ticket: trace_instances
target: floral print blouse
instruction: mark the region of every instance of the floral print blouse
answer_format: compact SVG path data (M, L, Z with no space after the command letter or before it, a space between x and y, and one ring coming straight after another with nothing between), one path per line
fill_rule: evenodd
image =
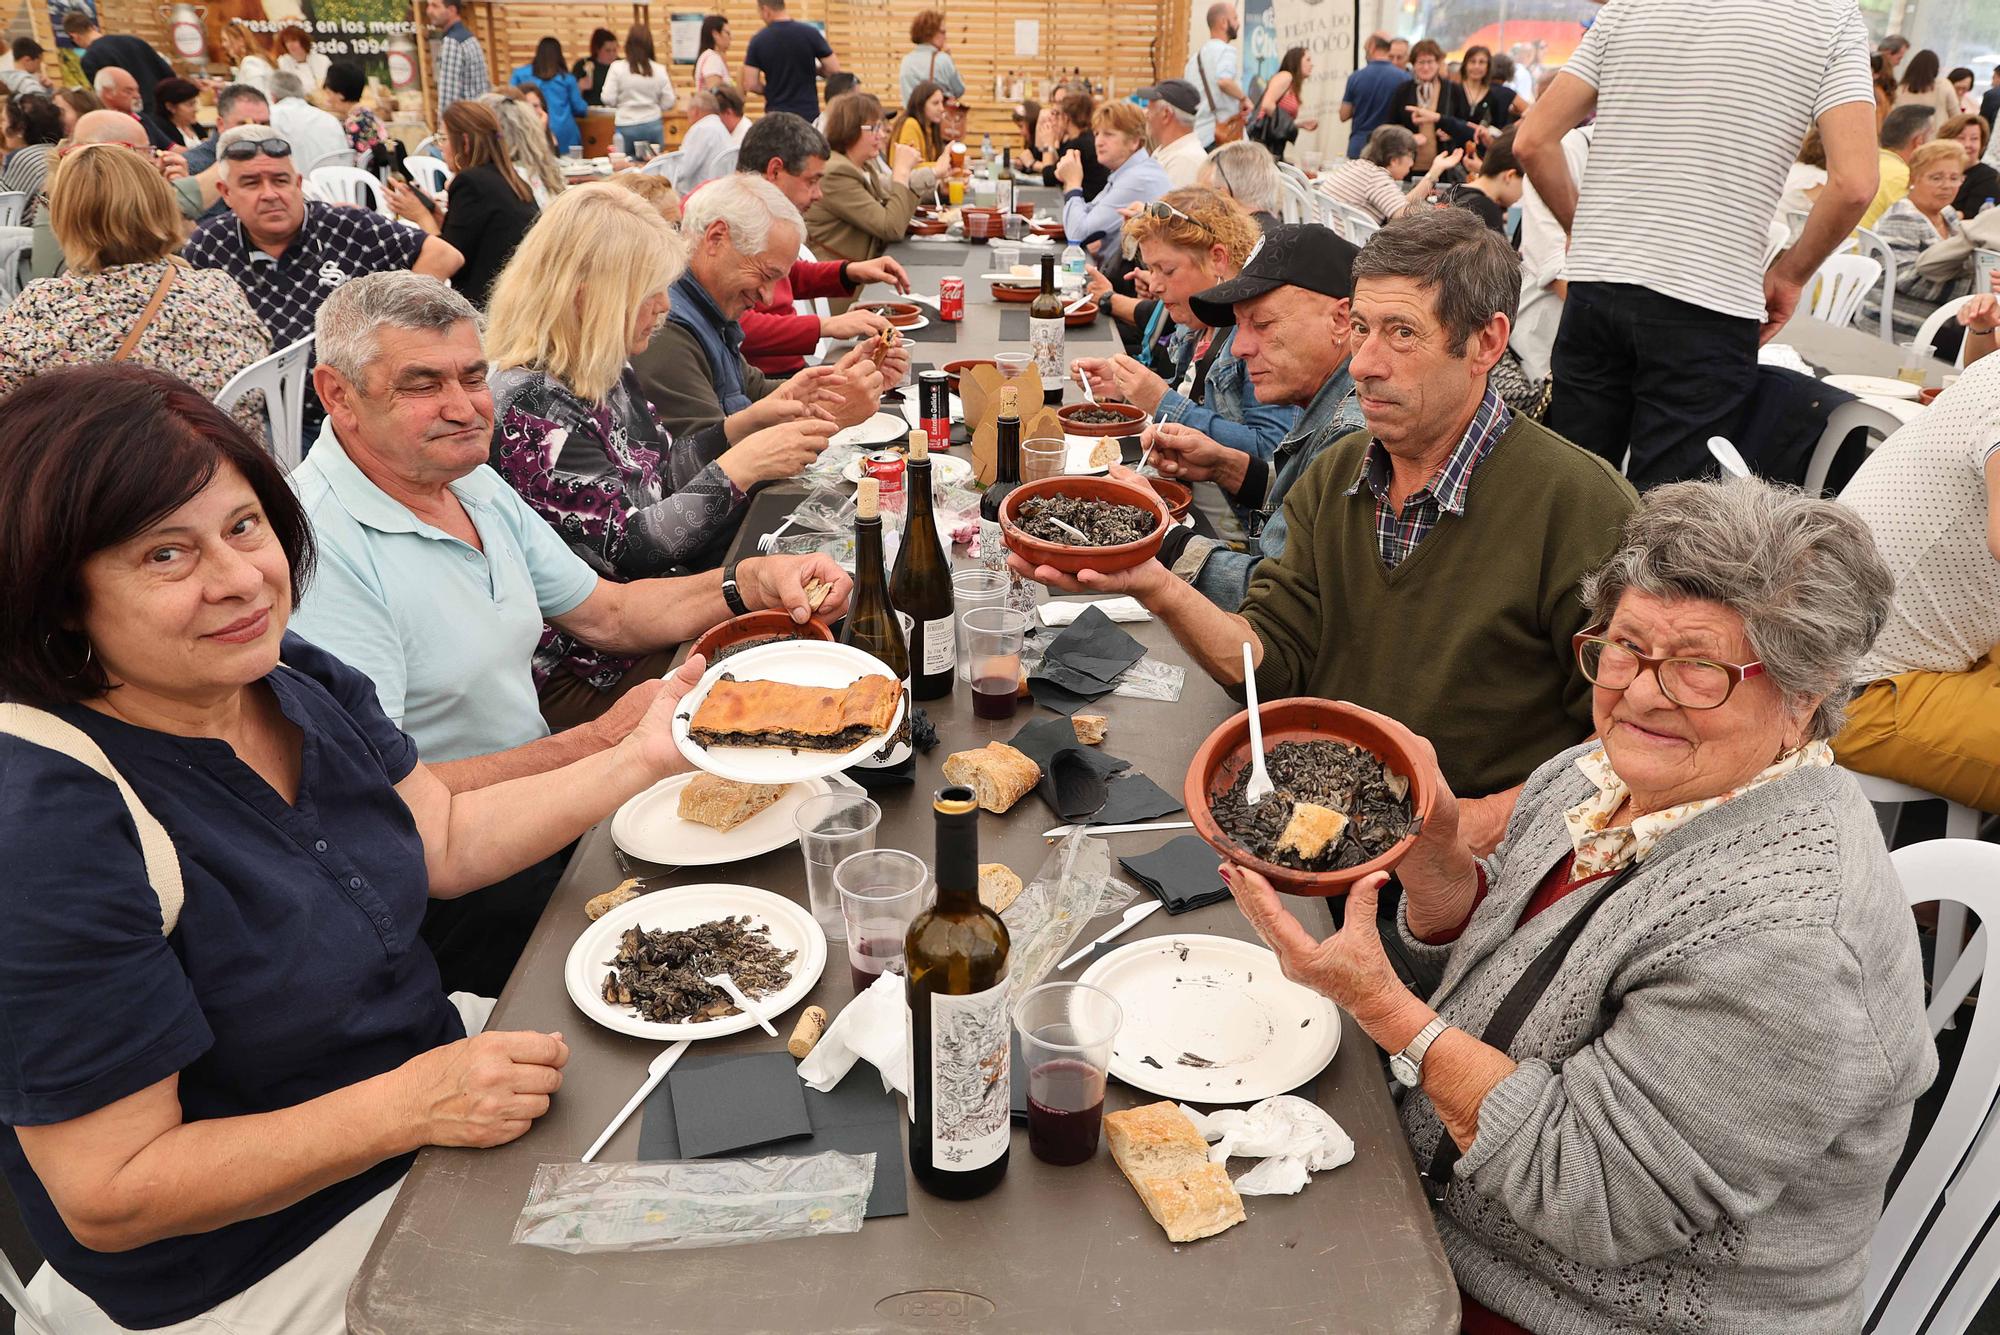
M556 378L534 368L508 368L491 378L495 410L493 465L514 488L600 575L619 582L708 569L719 563L748 499L715 462L729 445L719 423L677 440L658 423L629 364L604 403L582 399ZM534 661L538 686L559 666L605 691L615 686L632 661L596 652L551 628L546 628Z
M1834 753L1825 741L1816 741L1784 754L1740 788L1638 817L1629 825L1607 829L1609 820L1629 793L1626 785L1612 767L1602 745L1578 758L1575 764L1600 791L1564 812L1575 852L1572 881L1622 869L1627 863L1642 860L1669 831L1696 815L1801 768L1834 764Z
M118 266L94 274L74 271L30 282L0 316L0 393L9 392L34 375L55 368L110 361L150 301L170 263L176 270L165 299L128 360L176 375L212 399L235 374L272 352L267 331L237 283L224 272L191 268L176 259L148 263ZM231 414L256 440L265 440L261 393L240 399Z
M378 119L373 112L363 106L356 106L347 116L343 123L351 147L360 162L365 165L371 152L375 147L385 142Z

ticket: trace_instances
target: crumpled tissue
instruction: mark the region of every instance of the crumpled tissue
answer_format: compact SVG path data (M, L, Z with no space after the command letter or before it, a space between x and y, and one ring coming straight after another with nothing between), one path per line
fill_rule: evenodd
M860 1058L869 1061L881 1074L884 1089L907 1096L911 1086L904 976L886 971L841 1011L797 1069L806 1086L823 1093L832 1090Z
M1179 1105L1205 1139L1211 1141L1209 1161L1223 1165L1231 1156L1264 1160L1233 1183L1240 1195L1296 1194L1310 1181L1310 1173L1338 1167L1355 1158L1355 1143L1323 1108L1295 1095L1277 1095L1244 1109L1227 1108L1205 1115L1185 1105Z

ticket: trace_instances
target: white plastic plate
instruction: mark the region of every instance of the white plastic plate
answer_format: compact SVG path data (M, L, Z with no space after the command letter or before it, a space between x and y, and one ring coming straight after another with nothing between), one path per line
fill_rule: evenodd
M682 794L695 775L683 774L666 779L624 803L612 818L612 834L616 845L632 856L651 863L679 866L707 866L737 861L785 847L798 839L794 813L808 800L831 790L825 779L790 785L771 806L726 832L677 815Z
M1884 398L1915 401L1919 399L1922 387L1899 379L1877 376L1836 374L1824 377L1823 384L1860 397Z
M739 681L768 680L808 686L844 688L866 674L894 678L893 669L853 646L821 641L786 641L745 650L710 667L681 703L674 716L673 734L682 751L697 767L721 777L747 783L801 783L835 774L883 747L887 734L877 734L850 751L828 752L780 747L703 747L689 738L689 722L715 683L726 672ZM906 694L900 702L889 732L899 728L910 704Z
M1087 969L1080 980L1108 991L1123 1007L1124 1024L1113 1045L1109 1072L1130 1086L1161 1096L1197 1104L1243 1104L1288 1092L1316 1076L1334 1057L1340 1041L1340 1013L1330 1000L1285 979L1274 954L1260 945L1207 934L1154 937L1113 950Z
M912 428L900 413L878 412L859 424L834 432L829 439L829 446L851 446L865 449L905 443Z
M650 930L682 930L725 917L748 916L753 926L768 925L773 946L796 952L787 986L771 996L754 999L767 1018L773 1020L805 998L818 981L827 961L827 943L823 931L805 908L770 891L734 884L701 884L656 890L615 908L585 929L573 946L565 965L565 984L573 1002L591 1020L616 1032L660 1042L728 1036L756 1027L756 1020L745 1013L699 1022L660 1023L641 1020L633 1008L604 1001L601 989L623 934L634 925Z

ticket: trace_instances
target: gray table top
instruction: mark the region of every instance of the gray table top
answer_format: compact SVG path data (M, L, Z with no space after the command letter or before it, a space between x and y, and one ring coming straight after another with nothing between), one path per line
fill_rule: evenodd
M1895 379L1902 363L1902 349L1880 338L1876 331L1836 325L1801 314L1782 327L1772 342L1791 346L1807 361L1833 374L1864 375ZM1928 366L1927 385L1942 385L1941 376L1955 373L1956 368L1934 357Z
M1057 1169L1036 1161L1017 1127L1008 1175L996 1191L971 1203L939 1201L912 1185L909 1215L871 1220L858 1234L715 1250L573 1256L508 1241L538 1164L575 1161L641 1082L658 1045L604 1031L575 1011L561 979L567 951L586 924L583 902L620 881L606 820L584 838L494 1013L493 1028L561 1030L572 1047L563 1090L527 1136L489 1151L430 1149L420 1154L348 1295L349 1328L364 1335L592 1330L853 1331L944 1328L989 1331L1190 1331L1303 1329L1417 1334L1458 1330L1459 1301L1371 1042L1352 1022L1313 1092L1356 1142L1356 1158L1292 1197L1250 1198L1247 1223L1190 1248L1168 1244L1104 1149L1083 1166ZM1109 749L1176 793L1197 743L1238 706L1204 675L1191 670L1178 704L1104 697ZM1030 713L1002 723L975 719L967 692L924 705L942 737L909 790L883 795L879 845L929 853L929 802L947 753L1011 736ZM1049 850L1039 833L1061 821L1033 794L1007 816L983 819L981 856L1032 878ZM805 903L804 866L796 845L737 864L680 870L671 885L719 881L756 885ZM1178 918L1156 913L1128 937L1200 933L1255 939L1243 917L1226 901ZM977 357L999 349L997 303L969 283L967 314L952 355ZM838 944L808 1001L837 1014L853 994ZM742 530L750 538L775 526L797 498L775 489L759 496ZM1157 622L1129 628L1151 653L1186 662ZM706 1045L722 1051L772 1051L782 1044L756 1030ZM638 1114L608 1143L602 1161L630 1159L639 1143ZM934 292L936 269L906 246L896 249L922 290ZM1146 852L1168 835L1114 836L1112 854ZM1325 905L1305 899L1294 904L1310 930L1331 930ZM1107 1110L1153 1101L1153 1097L1112 1081ZM1090 332L1109 350L1117 338L1103 319L1093 328Z

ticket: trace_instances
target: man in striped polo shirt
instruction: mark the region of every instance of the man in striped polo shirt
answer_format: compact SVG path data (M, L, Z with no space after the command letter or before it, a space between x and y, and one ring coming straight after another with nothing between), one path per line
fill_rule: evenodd
M1878 186L1868 34L1854 0L1678 0L1671 4L1610 0L1574 56L1522 122L1514 149L1535 188L1570 235L1567 302L1553 354L1554 395L1547 419L1550 428L1617 464L1630 451L1626 474L1639 489L1697 476L1708 469L1707 438L1738 433L1756 380L1756 349L1792 316L1803 286L1859 219ZM1829 176L1797 242L1765 271L1768 231L1796 150L1816 123L1825 146ZM1569 171L1560 142L1595 111L1593 147L1579 183Z

